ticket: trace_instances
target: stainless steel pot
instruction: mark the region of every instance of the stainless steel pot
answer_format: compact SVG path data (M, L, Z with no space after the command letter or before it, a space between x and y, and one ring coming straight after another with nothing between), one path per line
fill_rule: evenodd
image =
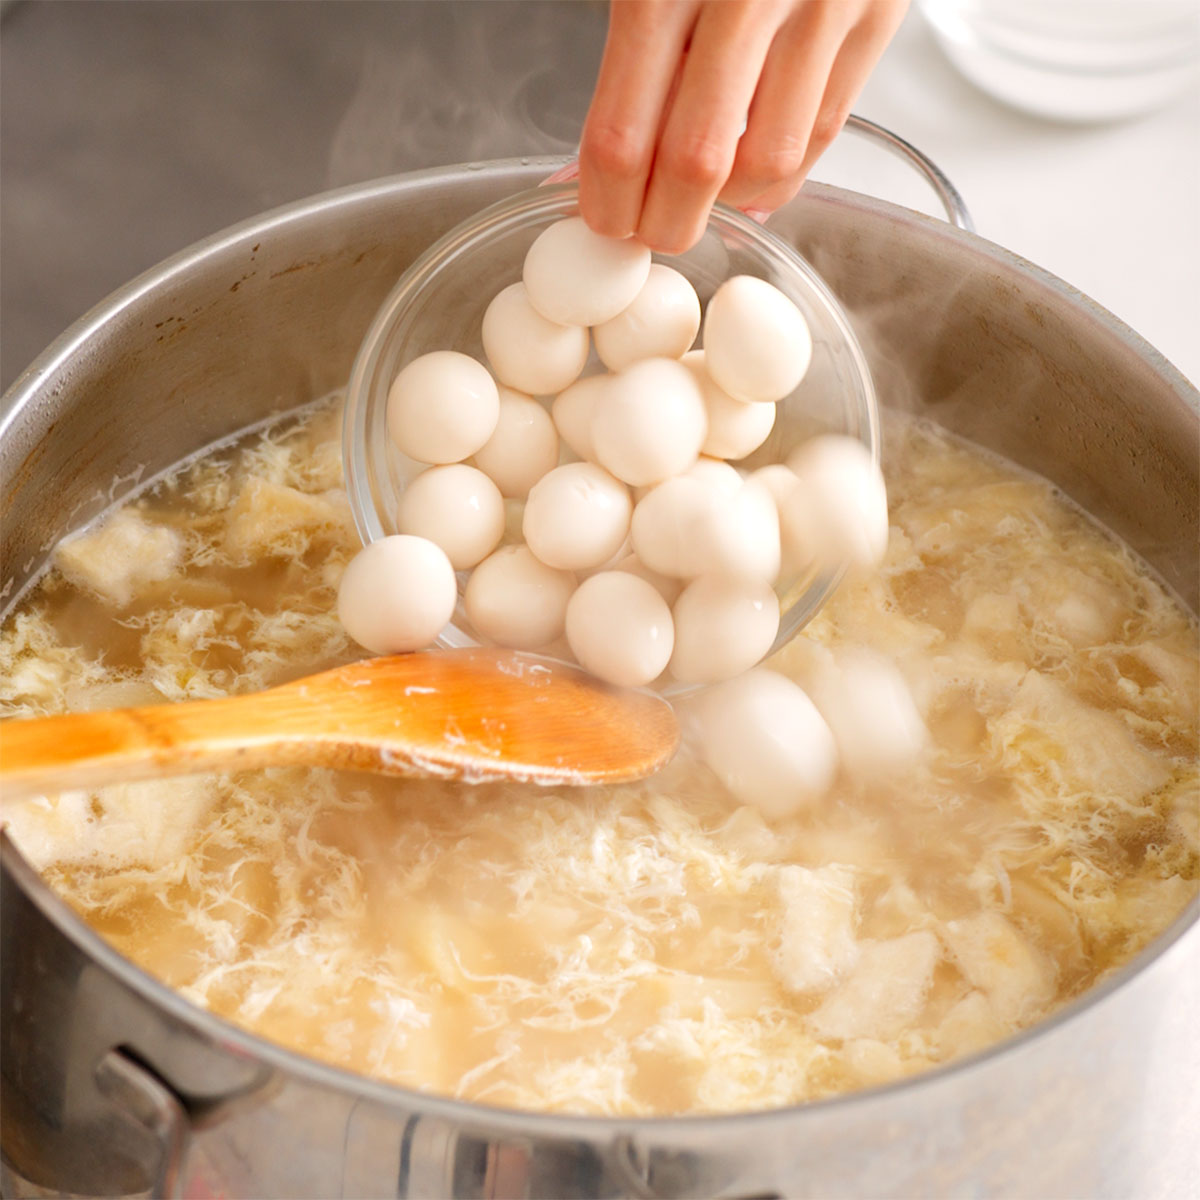
M1200 1107L1192 1014L1200 1007L1200 934L1195 906L1127 968L1050 1021L985 1053L904 1083L786 1111L718 1118L616 1120L537 1116L433 1098L349 1075L276 1048L200 1011L132 966L78 921L6 840L2 847L1 1063L4 1194L326 1196L1182 1196L1193 1182ZM131 284L78 323L17 381L0 408L4 592L10 598L37 569L55 540L137 483L219 437L344 384L363 330L402 268L436 236L480 207L543 178L553 163L447 169L350 188L272 213L197 245ZM913 408L1049 477L1139 550L1194 611L1200 594L1195 534L1200 520L1200 398L1184 378L1138 337L1063 283L966 231L858 195L813 185L773 223L808 255L849 309L871 361L882 403Z

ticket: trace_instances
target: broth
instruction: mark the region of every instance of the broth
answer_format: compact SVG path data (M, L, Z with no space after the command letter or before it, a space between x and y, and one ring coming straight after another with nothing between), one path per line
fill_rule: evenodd
M845 779L812 811L773 824L736 802L686 750L653 780L614 789L476 788L292 769L129 785L43 798L6 813L13 838L54 888L125 955L195 1002L255 1033L329 1063L419 1089L523 1109L634 1115L771 1108L891 1080L974 1051L1039 1020L1128 960L1183 910L1200 878L1197 747L1200 676L1196 624L1133 556L1043 482L928 425L889 416L884 447L893 525L888 558L877 575L843 584L828 607L769 665L795 671L813 644L871 646L901 666L932 735L929 751L906 777L867 787ZM53 568L7 619L0 637L0 697L6 717L250 692L357 656L333 612L339 573L358 545L341 485L337 403L327 402L194 463L58 549Z

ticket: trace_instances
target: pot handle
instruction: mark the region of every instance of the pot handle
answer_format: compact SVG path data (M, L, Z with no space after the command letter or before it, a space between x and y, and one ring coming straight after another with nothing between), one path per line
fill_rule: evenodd
M952 225L969 232L975 232L974 222L959 191L941 169L926 155L910 143L879 124L852 113L846 121L845 128L876 143L903 160L924 176L940 200Z
M151 1200L172 1200L180 1195L183 1166L190 1140L191 1123L182 1102L166 1084L122 1049L117 1047L107 1053L95 1066L95 1080L99 1091L147 1130L158 1149L158 1160L142 1164L145 1176L151 1181L147 1193Z
M910 143L879 124L852 113L847 119L844 128L875 142L906 162L924 176L940 200L952 225L969 232L975 232L974 222L959 191L936 163ZM578 158L573 158L541 182L544 185L570 181L578 178Z

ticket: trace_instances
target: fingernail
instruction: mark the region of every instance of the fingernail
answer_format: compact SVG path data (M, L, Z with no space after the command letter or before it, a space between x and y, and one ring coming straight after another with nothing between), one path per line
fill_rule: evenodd
M539 186L570 181L579 177L579 165L577 160L572 160L544 179Z

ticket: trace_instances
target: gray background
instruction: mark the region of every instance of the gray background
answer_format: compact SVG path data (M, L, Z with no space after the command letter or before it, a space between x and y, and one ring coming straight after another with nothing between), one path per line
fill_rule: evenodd
M574 147L598 66L606 21L605 0L0 0L0 386L6 386L60 332L116 287L199 238L281 203L359 180L471 159L569 152ZM1146 116L1118 122L1066 125L1015 111L973 87L942 57L916 2L855 108L919 145L947 171L966 197L980 234L1039 264L1100 302L1158 347L1193 380L1200 380L1200 302L1200 87ZM905 166L846 136L818 164L814 177L936 213L930 192Z
M3 6L0 40L0 385L4 388L56 335L121 283L207 234L274 206L333 187L396 172L481 158L571 152L577 140L603 46L607 7L589 0L21 0Z

